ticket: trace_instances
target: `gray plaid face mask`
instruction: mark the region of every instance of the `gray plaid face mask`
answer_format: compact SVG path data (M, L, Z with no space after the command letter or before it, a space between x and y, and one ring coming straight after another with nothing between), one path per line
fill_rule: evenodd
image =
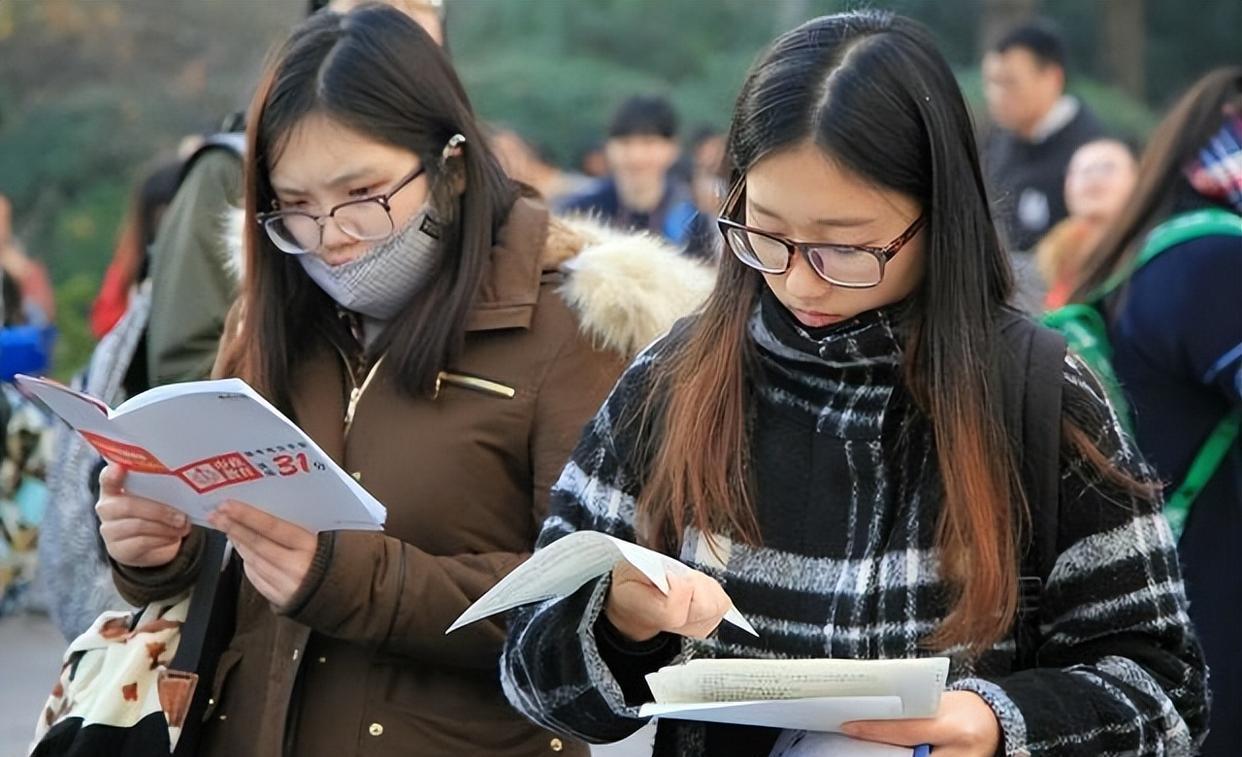
M385 321L394 317L426 283L438 263L440 230L428 203L399 230L387 239L379 242L356 260L333 267L316 254L306 254L296 257L306 274L330 297L342 307L369 317Z

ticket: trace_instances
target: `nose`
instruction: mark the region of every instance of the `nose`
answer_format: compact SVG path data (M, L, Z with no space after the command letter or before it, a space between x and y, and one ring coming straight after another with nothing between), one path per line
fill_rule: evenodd
M322 232L321 251L330 251L348 246L354 244L358 241L341 230L341 229L335 218L322 218Z
M813 269L803 254L799 253L793 256L790 267L785 276L784 287L787 293L801 302L811 302L829 293L833 285L821 278Z

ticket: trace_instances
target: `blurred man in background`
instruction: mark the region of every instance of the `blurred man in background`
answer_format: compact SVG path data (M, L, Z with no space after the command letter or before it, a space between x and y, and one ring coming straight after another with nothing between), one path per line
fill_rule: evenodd
M681 154L677 138L678 118L671 104L662 96L642 95L625 100L614 114L604 149L611 175L596 184L589 192L568 199L560 209L569 212L589 213L618 228L649 231L685 249L695 237L698 213L688 186L671 175L671 170Z
M1067 166L1075 150L1083 144L1103 136L1103 130L1093 114L1078 99L1066 93L1067 58L1063 41L1050 25L1042 21L1020 26L1003 36L983 59L984 92L993 127L984 144L984 166L996 206L995 217L1014 262L1017 277L1019 306L1033 312L1040 310L1045 289L1029 253L1040 238L1067 215L1063 194Z

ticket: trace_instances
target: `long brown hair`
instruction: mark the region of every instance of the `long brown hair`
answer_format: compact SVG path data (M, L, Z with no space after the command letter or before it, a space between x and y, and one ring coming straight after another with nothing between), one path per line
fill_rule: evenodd
M1194 193L1183 173L1183 167L1221 126L1224 108L1229 105L1242 109L1242 66L1216 68L1202 77L1183 95L1156 129L1140 162L1136 186L1122 213L1111 225L1084 265L1072 301L1085 302L1107 281L1116 274L1128 269L1148 232L1176 211L1178 203Z
M321 114L357 132L416 153L427 171L433 206L441 223L441 258L432 281L401 312L371 346L372 353L386 353L402 390L411 396L431 390L437 374L460 352L464 338L464 324L490 260L495 236L518 195L488 149L466 93L442 50L418 24L392 7L372 6L343 15L320 11L301 24L271 58L248 112L245 202L246 275L240 299L241 325L221 361L224 372L243 378L286 410L292 369L308 349L315 330L341 330L330 299L305 275L297 261L276 249L255 221L256 214L271 207L275 196L268 175L293 128L310 114ZM443 147L458 132L467 139L461 157L441 162Z
M990 217L969 114L951 71L922 26L888 13L860 12L815 19L777 39L751 71L739 95L729 135L728 159L734 183L759 159L775 150L810 141L858 176L920 200L928 218L925 280L912 299L903 374L914 401L931 422L945 494L936 534L952 605L948 618L926 643L939 649L959 645L978 651L1006 636L1016 616L1019 554L1026 505L999 398L997 315L1012 291L1010 269ZM662 433L652 440L652 470L639 500L639 526L645 542L668 549L680 542L687 527L752 543L761 539L755 515L747 415L750 367L754 358L745 326L764 283L760 275L726 255L715 290L681 346L657 373Z

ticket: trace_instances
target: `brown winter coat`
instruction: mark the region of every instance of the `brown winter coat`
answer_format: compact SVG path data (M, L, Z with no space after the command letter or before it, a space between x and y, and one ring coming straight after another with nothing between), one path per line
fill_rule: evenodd
M499 236L480 301L467 323L467 345L434 399L399 395L382 360L355 405L351 425L345 425L352 385L339 346L324 341L297 371L292 394L297 423L389 509L385 531L323 533L311 573L288 607L274 608L245 579L241 582L235 636L220 661L213 685L203 754L264 757L280 755L518 755L586 754L586 748L528 723L507 705L499 683L498 660L503 634L500 623L480 622L446 636L443 632L463 610L528 555L545 512L548 493L585 423L601 403L629 357L702 300L712 274L646 237L619 235L580 221L550 220L542 205L519 200ZM196 570L203 534L196 529L173 564L156 570L117 569L117 586L135 604L168 597L189 584Z

